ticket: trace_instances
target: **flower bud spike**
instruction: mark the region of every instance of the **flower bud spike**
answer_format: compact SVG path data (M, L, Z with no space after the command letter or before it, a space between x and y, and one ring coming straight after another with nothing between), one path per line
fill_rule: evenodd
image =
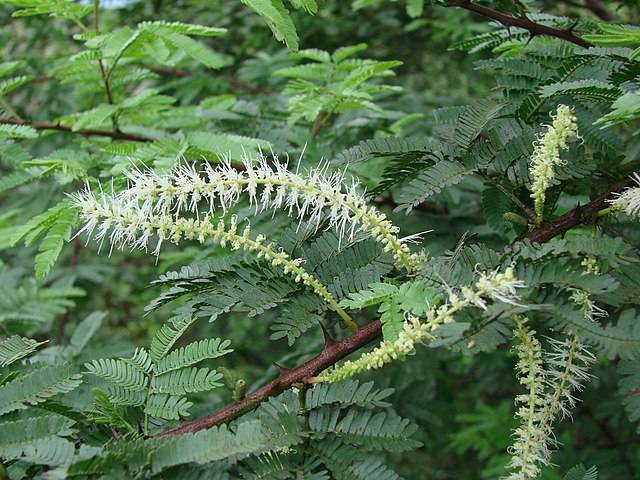
M531 197L534 201L537 226L542 223L546 196L546 191L555 177L555 167L563 164L559 153L568 148L568 141L574 138L579 138L575 114L571 108L565 105L559 105L555 113L552 117L553 121L544 134L538 137L534 145L534 153L532 157L529 172L531 179Z
M454 314L464 308L471 307L486 308L486 301L505 301L512 304L517 302L516 289L523 288L525 284L513 277L513 271L510 266L503 274L498 271L482 272L474 288L468 287L459 295L450 288L449 295L449 301L443 305L431 307L426 313L426 321L422 322L415 316L408 314L403 329L394 341L384 340L372 351L364 354L356 360L348 360L339 366L335 366L318 375L315 381L320 382L336 382L349 378L358 373L373 369L377 369L397 359L402 359L414 352L416 345L429 341L434 338L433 332L442 325L452 322Z

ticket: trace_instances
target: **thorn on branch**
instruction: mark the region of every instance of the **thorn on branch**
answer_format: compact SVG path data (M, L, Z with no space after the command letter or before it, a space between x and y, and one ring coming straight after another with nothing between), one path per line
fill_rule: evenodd
M527 41L525 44L525 46L528 46L530 43L534 38L534 37L538 36L538 34L532 31L530 31L529 34Z
M582 207L579 202L574 209L574 213L576 221L580 224L583 220L582 211Z
M579 19L576 19L565 31L569 34L573 34L575 29L579 23Z
M319 322L320 327L322 331L324 340L324 350L334 346L337 342L336 341L331 335L325 326L322 322Z
M275 362L272 362L272 365L277 368L277 369L279 373L279 377L281 377L291 371L292 369L282 366Z

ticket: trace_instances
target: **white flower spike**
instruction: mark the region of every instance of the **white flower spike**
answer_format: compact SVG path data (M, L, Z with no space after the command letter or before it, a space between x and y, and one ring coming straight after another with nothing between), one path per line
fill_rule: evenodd
M175 217L166 213L154 212L147 207L123 200L122 196L110 197L106 196L96 199L90 189L73 196L74 203L80 210L80 215L86 223L78 234L87 232L90 237L96 229L95 238L101 242L108 236L111 247L121 248L125 246L147 250L149 241L154 236L159 238L153 253L158 254L165 239L177 244L183 239L196 240L202 243L208 239L212 239L224 247L228 247L234 250L243 249L282 269L296 281L309 287L329 304L342 318L347 326L353 331L357 330L357 325L337 303L333 296L321 282L302 267L303 259L293 258L272 243L266 243L264 235L257 235L254 240L250 236L250 229L247 225L240 234L235 217L232 217L228 225L222 220L214 221L207 213L202 219Z
M515 415L520 419L520 424L514 432L515 440L509 451L512 457L508 468L513 471L506 479L511 480L533 480L538 478L542 466L550 464L551 448L556 445L553 429L554 422L569 416L577 401L573 393L582 390L582 386L591 376L586 372L596 358L580 343L577 333L563 340L548 339L551 349L549 353L543 353L534 331L529 328L524 317L515 316L514 320L516 324L514 335L518 341L515 350L518 356L517 370L520 383L527 387L527 392L516 397L516 403L519 407Z
M626 188L622 193L617 194L615 198L609 201L616 210L624 211L628 215L636 218L640 218L640 174L635 173L631 176L637 186Z
M198 206L201 201L206 203L210 216L217 207L224 210L237 203L244 194L257 211L280 210L301 220L306 219L318 229L323 218L328 218L329 226L351 239L360 231L366 231L384 246L385 251L390 252L398 265L410 272L417 268L407 243L413 238L402 239L398 238L399 229L389 221L383 213L368 205L355 180L347 183L342 172L329 173L327 164L311 170L306 176L288 170L286 165L275 158L271 165L261 153L257 162L245 155L243 170L235 169L228 160L216 166L205 164L201 173L193 166L182 165L167 175L161 176L151 171L133 170L127 174L130 181L129 188L119 194L119 198L123 203L137 205L145 215L157 214L178 216L183 210L199 215Z

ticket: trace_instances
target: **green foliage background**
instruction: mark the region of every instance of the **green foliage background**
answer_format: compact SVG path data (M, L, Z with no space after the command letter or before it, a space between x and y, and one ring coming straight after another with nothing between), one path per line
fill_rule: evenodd
M522 390L514 375L510 311L464 312L457 318L463 327L401 362L332 387L296 385L228 426L205 430L185 440L152 438L159 432L210 413L277 377L279 367L294 367L323 350L323 323L335 338L347 336L334 313L314 295L272 267L212 243L185 242L164 247L158 258L137 250L113 250L72 236L81 226L68 195L88 184L118 191L126 186L124 171L134 166L166 174L180 161L219 163L225 154L237 165L243 153L272 152L306 169L324 162L359 178L374 203L401 228L402 236L428 231L421 245L430 257L415 279L400 275L375 240L360 236L348 243L332 230L313 231L282 214L253 213L246 203L238 205L233 213L301 259L340 301L381 281L401 292L386 303L353 314L360 326L383 315L385 337L400 329L404 311L423 308L426 296L471 283L475 271L515 263L531 304L554 305L530 314L541 337L579 328L599 359L571 417L556 428L559 447L540 479L594 478L593 465L603 480L640 477L640 450L637 437L640 336L638 313L640 228L636 219L623 215L592 219L541 246L523 240L530 228L505 220L504 213L530 208L528 166L535 140L560 102L574 107L582 140L572 144L548 194L546 218L553 219L605 192L609 184L639 170L640 67L638 62L640 7L633 1L590 2L500 1L480 2L503 12L572 31L601 46L587 50L559 39L506 28L445 2L225 0L86 2L0 0L0 343L0 478L187 478L492 479L504 476L515 424L513 398ZM610 314L599 325L587 322L569 301L566 288L584 289ZM161 363L193 369L161 386ZM584 258L594 259L601 274L584 273Z

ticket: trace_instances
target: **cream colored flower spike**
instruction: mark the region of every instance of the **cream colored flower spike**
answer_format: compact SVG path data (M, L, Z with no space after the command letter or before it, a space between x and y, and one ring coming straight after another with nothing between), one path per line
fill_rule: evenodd
M537 225L542 223L546 194L551 182L555 177L555 168L561 164L560 152L568 148L568 141L579 136L575 115L570 107L563 105L559 105L551 123L545 134L537 139L529 171L531 179L531 197L534 201Z

